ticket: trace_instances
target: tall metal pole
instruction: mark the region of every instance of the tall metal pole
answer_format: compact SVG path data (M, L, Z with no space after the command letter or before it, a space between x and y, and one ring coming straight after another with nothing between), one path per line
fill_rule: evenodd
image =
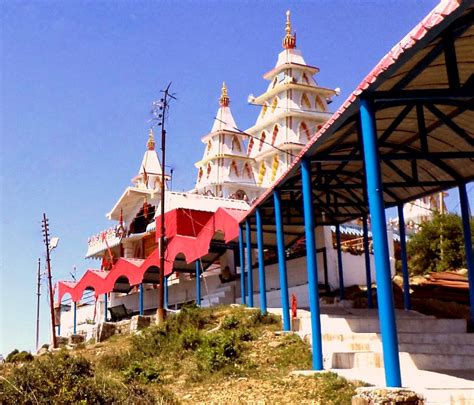
M50 306L51 322L52 340L53 348L57 348L57 344L55 327L54 306L54 301L52 284L52 280L50 258L49 235L49 229L48 220L45 213L43 213L43 223L44 241L46 249L46 253L47 271L49 290Z
M241 304L246 305L245 281L245 261L244 257L245 257L244 253L243 226L241 223L239 226L239 254L240 260L241 276L240 280L241 294Z
M36 324L36 350L38 350L39 344L39 333L40 317L39 319L40 311L40 306L41 286L41 261L39 257L38 259L38 263L37 282L37 303Z
M266 288L265 271L263 245L263 233L262 226L261 209L257 206L256 213L257 239L258 253L258 263L259 279L260 301L261 314L267 314Z
M169 89L172 83L170 83L164 92L164 96L160 101L164 104L159 108L162 110L161 117L161 122L157 125L161 126L161 145L162 157L161 162L162 166L161 181L161 206L160 237L160 262L159 266L160 270L159 277L159 295L157 313L157 324L162 324L166 317L166 311L164 305L164 282L165 252L165 220L164 216L165 212L165 177L166 139L165 118L168 105Z
M403 203L399 203L397 207L398 212L399 224L400 247L401 249L401 260L402 266L403 284L404 310L411 310L410 291L410 282L409 277L407 256L406 237L404 216L403 209Z
M336 231L337 253L338 264L339 286L339 294L340 300L344 300L345 298L344 284L343 271L342 252L341 241L340 224L336 224Z
M380 329L381 330L386 383L387 387L401 387L401 378L396 321L394 305L386 223L382 178L378 150L374 108L371 101L361 97L360 104L360 112L365 170L367 181L367 191L372 227L372 235L374 247Z

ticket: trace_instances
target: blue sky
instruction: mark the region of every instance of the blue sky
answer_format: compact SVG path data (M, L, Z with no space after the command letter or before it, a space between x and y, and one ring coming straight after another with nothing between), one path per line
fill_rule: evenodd
M293 28L297 32L298 44L307 62L322 69L316 80L323 86L342 89L342 94L332 105L334 111L385 53L437 4L435 0L360 1L336 0L286 2L278 1L45 1L20 1L4 0L1 4L1 100L0 105L1 127L1 319L0 352L5 354L14 348L33 349L35 324L35 285L37 259L44 256L40 223L43 211L49 215L51 233L62 238L51 256L55 280L67 278L75 264L79 274L99 263L84 260L87 238L108 226L105 216L137 172L145 147L151 102L160 97L159 90L172 80L178 100L172 103L168 125L168 163L174 170L173 188L179 190L191 189L197 176L193 163L201 158L203 147L199 138L210 131L223 79L227 82L234 116L240 128L245 129L255 122L259 110L246 103L248 94L262 94L267 84L261 75L274 66L284 32L285 11L291 8ZM49 340L46 295L43 289L41 341ZM448 209L458 204L455 196L448 200Z

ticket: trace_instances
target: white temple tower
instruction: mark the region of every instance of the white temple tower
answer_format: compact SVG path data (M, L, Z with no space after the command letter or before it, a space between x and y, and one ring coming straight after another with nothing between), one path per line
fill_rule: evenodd
M230 101L225 83L223 83L221 96L219 100L219 108L211 132L200 139L206 146L203 158L194 165L198 168L198 173L195 190L199 194L206 194L218 197L253 200L257 195L258 186L256 186L252 168L254 164L253 159L249 159L243 144L243 135L238 130L229 106Z
M286 12L286 34L283 40L283 46L284 50L280 53L275 67L263 76L270 83L266 92L255 98L250 98L249 102L262 106L261 111L255 125L245 132L251 135L248 145L248 156L255 159L254 172L256 183L261 189L260 193L270 186L288 167L307 142L314 136L331 115L328 111L327 104L331 97L337 94L336 90L320 87L312 76L319 72L319 68L307 65L300 51L296 47L296 35L291 33L290 12Z

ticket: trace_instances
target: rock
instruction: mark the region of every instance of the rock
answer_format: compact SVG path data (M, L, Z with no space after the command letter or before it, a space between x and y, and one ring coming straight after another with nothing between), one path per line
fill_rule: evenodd
M143 316L139 315L136 315L131 318L130 325L130 333L140 330L146 327L150 326L150 317Z
M82 343L85 341L85 336L80 334L74 334L69 336L69 344L73 345L77 344Z
M424 402L423 397L410 390L402 388L391 388L369 387L361 387L356 389L356 395L352 397L351 405L376 405L380 404L401 405L422 405Z
M101 342L107 339L113 335L114 335L116 330L115 325L114 323L107 323L106 322L99 324L99 325L97 329L95 339L96 337L96 342Z

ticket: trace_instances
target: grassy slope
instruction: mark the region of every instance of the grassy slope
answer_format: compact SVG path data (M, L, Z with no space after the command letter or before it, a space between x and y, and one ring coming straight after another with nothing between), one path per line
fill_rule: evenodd
M105 397L103 403L197 403L201 402L244 403L259 401L266 403L297 403L348 404L356 386L329 372L313 377L295 377L288 374L295 369L309 369L311 365L311 354L307 345L294 335L277 335L273 333L281 328L279 320L272 316L262 317L259 312L237 307L218 307L204 310L193 308L184 309L179 315L171 316L163 328L151 327L133 336L115 336L106 342L84 346L74 351L73 356L91 364L92 373L88 385L99 385L99 393L89 394L89 398ZM35 388L23 386L17 370L8 366L0 372L8 381L0 379L0 403L2 398L2 390L13 394L22 391L35 392ZM65 399L52 390L50 402L77 403L80 395L71 395ZM41 358L29 364L29 369L35 369L34 364L44 362ZM77 381L74 386L81 386Z

